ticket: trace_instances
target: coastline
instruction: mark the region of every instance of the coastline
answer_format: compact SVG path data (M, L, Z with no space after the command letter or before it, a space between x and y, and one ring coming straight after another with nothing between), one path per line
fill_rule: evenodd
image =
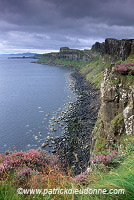
M85 171L89 165L90 157L90 152L92 140L92 133L95 123L97 119L98 111L100 107L99 96L100 93L99 90L94 89L86 83L84 77L79 74L79 73L75 71L72 75L75 80L75 89L79 95L77 101L73 103L72 102L71 108L67 113L65 117L67 124L67 130L64 136L60 137L57 139L55 139L55 144L53 148L59 156L62 164L66 171L67 167L69 166L75 175L80 174L80 173Z
M45 65L49 65L58 67L71 70L71 71L75 71L76 69L76 67L72 66L65 65L61 64L56 64L52 62L45 62L47 63L37 61L33 61L32 63Z
M52 153L58 155L59 158L61 162L63 169L67 172L68 167L72 169L70 170L76 175L86 170L89 165L90 156L90 152L92 139L92 133L97 117L98 111L100 107L99 97L100 93L99 90L93 88L91 84L87 83L83 75L79 73L79 70L74 67L69 66L65 65L56 65L49 63L41 63L37 62L35 63L42 64L51 65L59 67L66 68L72 70L71 77L69 78L73 79L71 87L78 95L77 101L70 104L70 105L69 109L65 115L63 120L67 123L67 127L65 131L64 135L60 136L57 138L55 138L53 143L52 144Z

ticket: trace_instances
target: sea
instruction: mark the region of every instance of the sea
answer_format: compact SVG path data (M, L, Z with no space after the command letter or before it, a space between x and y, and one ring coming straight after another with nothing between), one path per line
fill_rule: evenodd
M33 63L37 60L28 58L17 58L19 59L14 58L10 59L6 56L0 56L0 155L8 151L26 151L32 149L42 148L42 144L45 142L46 138L54 138L63 135L66 127L66 123L61 120L64 114L69 107L70 103L76 101L77 97L76 93L73 91L71 86L72 82L70 76L72 72L71 70L53 66L48 65Z

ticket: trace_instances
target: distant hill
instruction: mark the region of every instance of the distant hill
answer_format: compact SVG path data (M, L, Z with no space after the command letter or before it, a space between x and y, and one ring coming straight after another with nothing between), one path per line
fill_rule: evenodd
M28 53L23 53L9 54L1 54L4 55L17 57L24 57L22 56L31 57L33 56L37 53L33 53L27 52Z

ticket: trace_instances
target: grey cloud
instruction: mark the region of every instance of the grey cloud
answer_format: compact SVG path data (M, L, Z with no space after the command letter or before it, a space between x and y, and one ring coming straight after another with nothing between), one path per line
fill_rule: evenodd
M90 47L96 41L103 41L107 37L113 37L118 39L127 38L133 38L134 34L134 21L133 23L134 15L134 7L133 0L67 0L68 1L60 0L0 0L0 43L2 47L7 46L14 48L20 47L25 48L37 48L41 49L45 48L54 49L58 49L62 46L68 46L72 48L85 48Z
M112 0L114 1L108 0L70 0L66 1L62 0L22 0L24 1L18 0L0 0L0 16L6 20L14 23L31 24L41 25L53 24L55 23L61 25L57 22L60 20L61 21L67 18L71 20L88 18L90 22L92 20L98 22L104 22L110 25L134 25L133 21L134 17L134 5L133 0Z
M20 21L24 23L22 24L32 23L37 24L41 22L51 23L49 22L54 19L55 19L55 15L57 15L57 10L56 5L52 3L47 0L46 1L42 0L22 0L24 1L18 0L0 0L0 14L3 19L8 20L11 22L17 23L17 22L19 23Z
M134 7L134 5L133 0L92 0L76 0L64 1L60 0L54 1L56 0L51 0L49 1L56 2L58 8L59 6L60 8L60 10L63 16L73 18L79 19L87 17L90 19L96 19L96 21L100 22L104 22L110 25L134 25L133 21L134 17L134 11L133 13Z

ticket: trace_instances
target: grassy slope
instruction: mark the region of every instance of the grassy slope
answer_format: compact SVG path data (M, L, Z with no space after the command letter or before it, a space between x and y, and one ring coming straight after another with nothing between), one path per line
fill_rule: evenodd
M94 189L108 189L106 190L113 189L124 189L124 194L110 194L102 195L104 194L94 195L90 195L90 199L93 200L91 199L102 200L100 199L107 200L123 200L125 199L130 200L134 199L134 169L133 171L134 165L134 154L128 156L122 164L116 169L111 170L109 173L103 173L95 172L95 174L91 175L90 179L92 179L93 183L90 183L88 187ZM85 195L83 198L82 195L78 197L78 200L87 200L89 199L89 195ZM97 182L93 179L97 179L98 178Z
M100 89L100 86L103 79L103 75L104 71L106 68L106 67L110 67L111 62L110 61L108 56L106 55L105 55L102 60L99 55L95 57L94 57L91 62L80 70L80 73L84 74L86 78L86 81L90 82L91 83L92 83L95 88Z
M129 200L134 199L134 170L133 172L134 164L134 155L132 151L128 156L129 149L130 151L129 146L127 141L124 145L124 149L126 149L126 158L124 162L117 168L105 173L101 172L97 169L90 175L89 176L85 186L82 184L77 184L72 182L71 184L65 183L66 187L68 188L72 187L73 188L104 188L111 189L109 188L115 189L119 188L120 189L125 189L125 194L123 195L87 195L51 195L46 195L43 199L41 195L34 195L34 199L38 200L45 199L59 199L57 200L67 199L86 200L91 199L102 200L100 199L113 200L122 200L126 199ZM107 56L100 60L100 56L96 56L91 62L76 61L61 59L52 60L48 58L40 58L39 62L48 64L67 65L79 68L81 73L85 75L87 81L91 82L96 88L100 88L100 85L103 79L103 72L106 67L110 67L110 62ZM2 182L0 186L0 200L22 200L24 199L29 200L33 199L33 195L28 195L24 196L20 195L17 195L16 190L16 189L21 186L13 186L12 179L12 177L8 177L7 181ZM123 76L119 77L123 80L123 82L129 85L133 85L134 76ZM133 62L134 60L133 54L124 62ZM126 142L127 140L127 136L125 140ZM50 186L49 184L48 187Z
M40 63L49 64L57 65L61 66L59 65L64 66L76 67L80 68L83 67L89 63L88 61L79 60L75 60L63 59L58 59L60 58L53 59L45 57L41 57L38 62Z
M99 89L100 87L100 85L103 79L103 72L105 69L105 68L110 66L110 62L109 57L110 56L106 55L102 58L104 59L100 59L100 55L99 54L94 57L93 57L91 61L76 60L58 59L59 58L53 59L44 57L40 58L38 62L40 63L49 64L65 66L69 66L73 68L74 67L80 70L80 73L84 75L87 81L93 84L95 88Z
M83 195L85 194L79 195L57 195L59 194L53 195L45 195L44 197L41 195L25 195L25 196L17 194L17 188L20 188L21 186L16 187L12 185L12 181L8 181L7 183L2 183L0 186L0 200L22 200L24 199L29 200L33 199L33 197L37 200L41 200L42 198L46 200L49 199L57 199L57 200L61 199L65 199L88 200L95 200L93 199L100 200L125 200L123 199L132 200L134 197L134 169L133 171L134 163L134 154L130 154L120 166L116 169L114 169L109 172L105 173L97 171L95 171L90 175L89 176L85 186L81 184L72 183L72 187L71 184L66 184L66 189L72 188L87 189L107 189L109 192L109 189L124 189L124 194L105 194L107 195L101 194L93 194ZM48 183L48 188L51 188L49 184ZM62 184L60 188L64 188Z

